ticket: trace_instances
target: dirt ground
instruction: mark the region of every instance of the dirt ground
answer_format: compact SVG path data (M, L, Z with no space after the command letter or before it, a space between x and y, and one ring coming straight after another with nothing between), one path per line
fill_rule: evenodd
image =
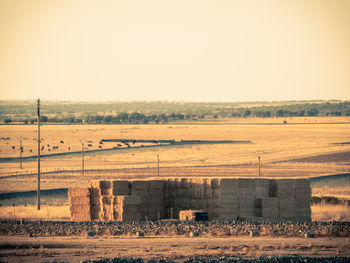
M215 257L228 256L237 256L251 258L255 258L261 256L297 256L328 257L335 256L350 257L350 238L304 238L272 237L186 237L173 237L163 236L138 238L133 236L131 237L116 237L112 236L86 237L79 236L61 237L41 236L37 237L17 236L0 236L0 261L17 262L62 261L77 262L90 259L115 258L115 257L140 258L147 260L153 258L170 258L179 262L183 261L190 257L197 256L211 256Z

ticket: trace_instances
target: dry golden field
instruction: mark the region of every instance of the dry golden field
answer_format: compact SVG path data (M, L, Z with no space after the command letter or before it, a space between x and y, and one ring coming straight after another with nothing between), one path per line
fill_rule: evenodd
M43 148L42 156L54 153L78 152L74 154L46 157L41 159L42 189L61 188L87 185L90 180L100 178L145 177L157 175L157 158L155 151L160 157L160 176L258 176L257 154L261 154L261 176L270 177L283 177L288 176L307 177L350 172L350 144L338 144L350 141L350 117L300 118L273 119L236 119L215 122L206 122L160 125L45 125L40 128ZM5 161L5 157L19 157L19 138L23 139L23 156L35 156L37 152L36 139L36 125L1 125L0 130L0 157L3 158L0 164L0 176L3 177L26 173L31 175L6 178L1 178L0 192L36 190L36 159L23 160L23 169L20 169L19 160ZM152 147L122 147L112 150L116 143L99 143L101 139L202 140L219 140L252 141L248 144L204 144L182 145L156 145ZM329 162L312 162L290 161L294 159L340 152L345 157L338 161L331 158ZM82 161L81 152L81 142L85 143L85 155L84 159L86 172L82 177L80 170ZM61 174L60 170L72 170ZM282 124L285 119L289 124ZM58 145L58 150L52 147ZM94 152L88 150L99 150Z

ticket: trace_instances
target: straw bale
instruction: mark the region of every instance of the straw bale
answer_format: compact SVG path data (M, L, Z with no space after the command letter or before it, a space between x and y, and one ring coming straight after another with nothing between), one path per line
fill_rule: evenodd
M93 181L92 184L92 188L98 188L99 190L100 195L112 195L112 185L111 181L104 181L100 180L102 181ZM98 187L95 186L98 184Z
M90 206L89 204L87 205L70 205L70 211L73 212L79 213L83 213L86 212L84 213L90 212Z
M311 188L307 189L295 189L295 196L298 198L311 198L312 193Z
M191 209L196 209L197 207L197 199L191 198L188 199L189 207Z
M176 206L180 207L182 209L186 209L190 207L191 207L191 203L192 199L184 198L179 198L181 199L177 199L176 202Z
M280 209L295 209L296 207L296 202L295 198L281 198L283 197L279 198L279 205ZM293 212L292 210L291 212Z
M164 181L162 180L149 180L148 183L148 187L152 189L162 189L163 191L164 187Z
M90 195L90 193L89 188L71 188L69 189L68 190L68 196L69 198L74 197L89 197Z
M220 182L218 178L214 178L210 179L210 187L213 189L218 189L219 187Z
M207 178L203 178L202 181L203 188L206 189L210 188L210 179Z
M124 196L115 196L113 199L113 205L138 205L138 207L141 203L141 198L139 196L129 195L131 196L128 195Z
M180 185L181 188L189 188L190 182L191 181L187 178L181 178Z
M308 208L297 208L295 211L297 216L298 215L311 215L311 209L310 207Z
M113 220L113 210L111 206L103 206L102 208L101 215L100 213L101 217L100 218L105 221L108 221Z
M236 194L238 193L238 189L236 188L220 188L219 191L220 189L220 193L225 193L232 194L236 193Z
M247 178L238 178L238 188L243 188L254 189L255 187L255 179Z
M204 197L204 189L202 185L199 189L198 187L196 193L196 198L201 199L205 198Z
M170 178L166 180L165 183L165 188L168 189L175 189L175 180L174 178Z
M90 198L90 202L91 206L99 206L100 204L100 197L95 197L91 196Z
M100 197L100 193L99 188L90 188L90 197L95 197L99 198Z
M212 189L208 188L205 188L203 194L204 198L211 198L212 196Z
M179 213L179 219L183 221L186 220L193 220L194 218L194 216L192 212L194 210L181 210Z
M239 197L237 193L235 193L223 192L225 193L221 193L220 196L221 199L227 199L238 200L238 196Z
M210 196L214 199L216 199L220 198L220 189L216 188L215 188L213 189L212 190L212 196Z
M261 214L263 218L278 218L279 216L279 211L278 207L277 209L273 208L275 209L264 209L264 207L261 211Z
M265 188L270 189L270 179L264 178L256 178L255 181L255 188Z
M181 187L181 180L184 178L175 178L174 184L175 188L176 189L182 188Z
M113 200L113 196L102 196L100 199L101 204L106 205L111 205Z
M239 203L238 200L226 199L220 201L220 205L230 205L235 207L239 207Z
M255 199L255 193L254 191L252 192L247 192L239 193L238 196L239 202L243 201L244 202L246 200L250 200Z
M148 194L148 198L151 199L159 199L163 200L164 198L165 192L164 194L164 189L157 189L151 190L151 188Z
M184 221L187 220L192 221L196 219L196 218L195 214L199 212L205 212L202 210L180 210L179 213L179 219Z
M165 207L165 203L162 201L157 200L159 201L150 201L150 199L147 203L148 208L149 207L154 207L152 206L157 207Z
M91 188L94 188L99 189L100 187L100 180L93 180L90 182Z
M189 190L187 189L176 189L175 195L176 193L176 198L184 197L183 198L190 196L189 195Z
M132 191L139 190L147 190L148 188L148 181L142 180L135 180L131 182L131 185Z
M132 188L131 191L131 195L140 196L141 199L143 203L147 202L148 198L148 190L146 189L136 189Z
M265 197L261 198L261 205L263 209L272 208L274 208L278 209L279 205L279 199L275 197Z
M100 210L91 210L90 214L91 216L91 220L99 220L100 218Z
M294 179L294 183L295 189L310 189L310 180L308 179Z
M147 215L149 220L156 220L164 218L164 213L165 213L164 209L159 208L159 209L153 207L153 208L148 210Z
M74 221L91 221L91 219L90 212L86 213L74 212L75 213L71 213L71 220Z
M124 212L122 213L137 213L135 212L139 213L140 211L140 206L138 205L124 205L121 210Z
M220 180L220 192L227 192L234 193L238 191L238 180L236 179L231 179L225 178Z
M310 207L311 203L311 201L310 197L308 198L297 198L295 199L295 203L297 208L306 208Z
M198 201L198 205L200 209L209 208L210 204L209 206L209 200L207 199L199 199Z
M255 189L255 196L258 198L269 197L270 195L270 188L265 188L259 187Z
M227 205L221 205L218 209L219 212L222 213L238 213L239 210L238 207Z
M112 185L113 191L112 191L114 196L121 195L129 195L130 191L130 182L126 180L115 180L117 181L112 181Z
M221 204L221 200L217 199L211 199L210 202L210 206L214 208L219 207Z
M72 197L69 199L69 203L72 204L77 205L90 204L90 197L86 196L88 197L85 196L83 197Z
M255 215L257 210L254 206L239 206L239 214L242 213L247 213L251 215Z

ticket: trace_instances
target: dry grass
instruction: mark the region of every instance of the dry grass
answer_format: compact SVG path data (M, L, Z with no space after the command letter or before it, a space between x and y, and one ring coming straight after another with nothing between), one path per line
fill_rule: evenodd
M0 219L4 220L11 219L22 220L20 219L33 220L51 220L55 221L64 220L70 220L69 206L41 206L41 209L38 211L36 206L14 206L16 207L8 206L0 207Z
M315 196L332 196L336 197L340 199L346 199L350 200L350 186L345 186L347 185L343 186L331 187L326 186L320 187L313 187L312 190L312 195Z
M349 222L350 220L350 207L345 205L336 205L322 204L323 203L311 206L312 214L312 220L315 221L345 221Z
M92 141L90 149L98 149L98 140L110 138L159 139L173 139L177 140L186 139L213 140L251 140L253 144L245 144L176 146L147 149L130 149L86 155L86 167L140 168L155 167L156 157L151 151L155 150L160 153L161 165L175 167L201 165L219 165L249 163L257 163L256 152L264 152L262 159L263 163L284 159L301 157L324 152L342 151L350 148L350 146L334 146L329 143L349 141L347 136L350 132L350 125L333 123L337 118L320 119L316 118L304 120L305 118L292 118L289 122L310 122L314 124L272 125L262 125L261 120L267 123L282 123L281 119L255 119L243 119L247 125L228 123L191 125L187 124L163 125L47 125L42 127L42 134L44 149L41 153L46 154L65 152L74 151L81 151L81 141ZM18 125L14 126L2 125L0 129L0 138L10 137L10 140L0 140L0 157L19 157L18 148L12 150L12 146L19 146L19 138L23 136L24 156L36 154L36 126L30 125ZM78 155L45 159L42 164L42 170L49 169L62 168L62 162L65 168L80 168L82 158ZM0 173L20 171L18 163L3 164L0 169ZM24 169L34 171L36 166L34 161L24 163ZM51 146L58 145L60 149L48 152L47 143ZM104 143L102 148L112 148L116 143ZM329 124L316 124L325 121ZM60 143L61 139L65 144ZM349 123L350 118L346 118Z
M350 118L330 118L287 118L288 125L262 125L268 123L281 124L283 119L236 119L212 124L199 122L195 124L143 125L43 125L41 132L45 148L42 154L48 154L47 143L51 146L58 145L59 149L54 152L67 152L69 146L71 151L81 151L80 141L92 141L92 149L97 149L99 140L108 138L149 139L172 139L179 140L184 139L213 140L251 140L253 144L231 144L172 146L152 148L125 149L113 151L85 154L85 169L108 169L101 172L88 172L83 176L78 172L72 173L42 174L42 189L66 187L84 187L92 180L98 178L112 179L117 178L141 178L145 176L155 176L157 158L153 151L159 152L160 158L160 176L218 176L256 176L258 171L256 152L263 152L261 172L264 177L306 177L350 172L350 166L345 163L299 163L295 162L281 163L272 162L323 153L350 150L350 145L339 146L330 143L349 141L350 127ZM10 137L10 140L0 140L0 157L10 157L19 156L18 147L13 151L12 146L19 146L18 138L23 137L24 155L36 155L36 125L0 125L0 138ZM80 154L66 156L45 158L41 161L42 172L51 171L58 169L81 169L81 158ZM36 190L36 179L34 175L20 178L1 179L0 192ZM26 171L36 173L36 159L22 163L25 169L19 170L19 164L15 162L1 163L0 170L0 176L4 176L18 172L22 173ZM102 148L112 148L116 143L104 143ZM59 141L64 140L64 145ZM28 149L33 149L31 154Z

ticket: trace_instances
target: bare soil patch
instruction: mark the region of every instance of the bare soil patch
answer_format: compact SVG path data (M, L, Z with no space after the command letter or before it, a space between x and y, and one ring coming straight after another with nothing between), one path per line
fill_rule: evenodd
M246 237L199 237L195 238L183 237L168 237L164 236L139 238L133 237L116 237L106 236L90 238L74 236L75 237L36 237L32 238L21 236L12 236L10 237L0 237L0 260L11 262L17 262L50 261L54 260L59 261L79 262L84 260L122 257L129 258L142 258L144 261L152 258L158 259L167 258L180 262L192 257L237 257L256 258L260 256L305 256L320 257L341 256L350 257L349 238L317 238L313 239L297 238L273 237L256 237L252 238Z

